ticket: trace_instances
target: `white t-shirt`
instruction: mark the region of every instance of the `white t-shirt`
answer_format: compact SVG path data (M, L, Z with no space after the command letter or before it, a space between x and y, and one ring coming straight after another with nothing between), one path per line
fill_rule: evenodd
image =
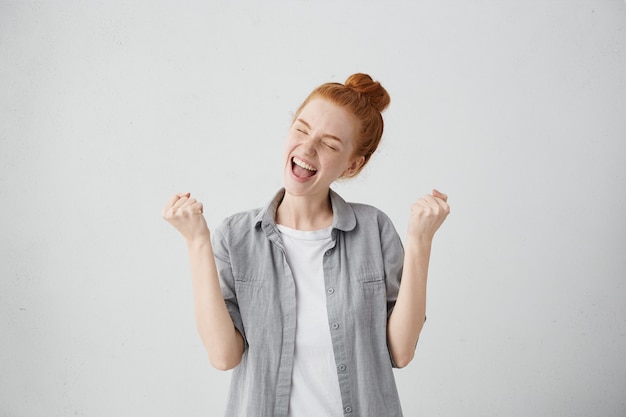
M331 235L331 228L314 231L302 231L291 229L282 225L277 225L286 249L287 260L293 274L296 286L296 331L294 361L289 409L289 417L298 417L343 416L343 409L327 314L326 297L323 269L323 253L332 246Z

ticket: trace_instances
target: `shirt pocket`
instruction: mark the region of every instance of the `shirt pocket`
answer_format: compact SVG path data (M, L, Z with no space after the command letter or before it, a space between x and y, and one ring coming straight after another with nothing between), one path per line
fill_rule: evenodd
M366 325L371 326L377 329L382 328L386 325L387 312L386 307L386 293L385 276L382 271L368 272L363 273L358 276L360 295L357 307L358 314L364 321Z

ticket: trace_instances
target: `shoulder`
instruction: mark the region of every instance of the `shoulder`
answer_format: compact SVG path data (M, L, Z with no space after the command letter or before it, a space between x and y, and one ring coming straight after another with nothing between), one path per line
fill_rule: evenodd
M215 238L224 239L230 241L234 238L238 237L240 238L246 236L255 229L258 222L258 218L261 212L262 208L257 208L249 210L243 211L231 215L227 217L215 228L214 232Z
M350 202L349 205L353 210L357 219L357 223L362 224L375 224L380 226L385 225L385 226L389 225L393 226L392 222L390 218L386 213L374 206L368 204L358 203L354 203Z
M369 204L353 202L348 202L331 189L330 196L335 218L335 227L340 230L346 231L352 231L356 228L360 230L384 229L389 227L393 228L390 218L381 210Z
M353 230L354 238L359 239L374 239L374 236L382 241L399 240L399 236L393 222L387 214L378 208L368 204L358 203L348 203L354 213L356 221L356 226Z
M266 226L273 223L274 214L284 194L284 188L277 192L272 200L265 206L236 213L225 218L222 222L215 230L216 238L233 242L240 242L252 239L258 239L261 234L253 232L261 230L262 223Z
M243 211L230 215L223 220L221 225L228 227L240 228L253 227L257 224L258 217L261 212L262 208L256 208L244 211Z
M362 261L371 265L375 264L376 253L381 255L382 265L402 264L403 260L403 246L399 235L390 217L384 212L376 207L368 204L358 203L348 203L354 213L356 221L355 227L351 230L345 232L345 239L351 243L358 242L355 246L366 253L367 260Z
M348 205L354 210L355 214L360 215L372 215L377 216L381 215L386 217L386 214L381 210L374 206L367 204L362 203L348 202Z

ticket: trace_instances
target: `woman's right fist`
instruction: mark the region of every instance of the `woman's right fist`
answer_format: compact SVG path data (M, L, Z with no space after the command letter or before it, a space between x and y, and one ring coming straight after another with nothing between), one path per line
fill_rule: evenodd
M210 240L210 233L203 214L203 205L194 198L190 198L190 193L178 193L171 198L166 204L162 212L162 217L178 230L188 242L201 238L206 238Z

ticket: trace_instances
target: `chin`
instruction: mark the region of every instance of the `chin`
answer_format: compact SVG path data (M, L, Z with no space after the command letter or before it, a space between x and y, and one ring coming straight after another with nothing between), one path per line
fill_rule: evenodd
M295 196L302 196L307 194L307 191L308 187L305 187L299 184L293 184L293 182L289 181L284 181L283 186L284 188L286 193Z

